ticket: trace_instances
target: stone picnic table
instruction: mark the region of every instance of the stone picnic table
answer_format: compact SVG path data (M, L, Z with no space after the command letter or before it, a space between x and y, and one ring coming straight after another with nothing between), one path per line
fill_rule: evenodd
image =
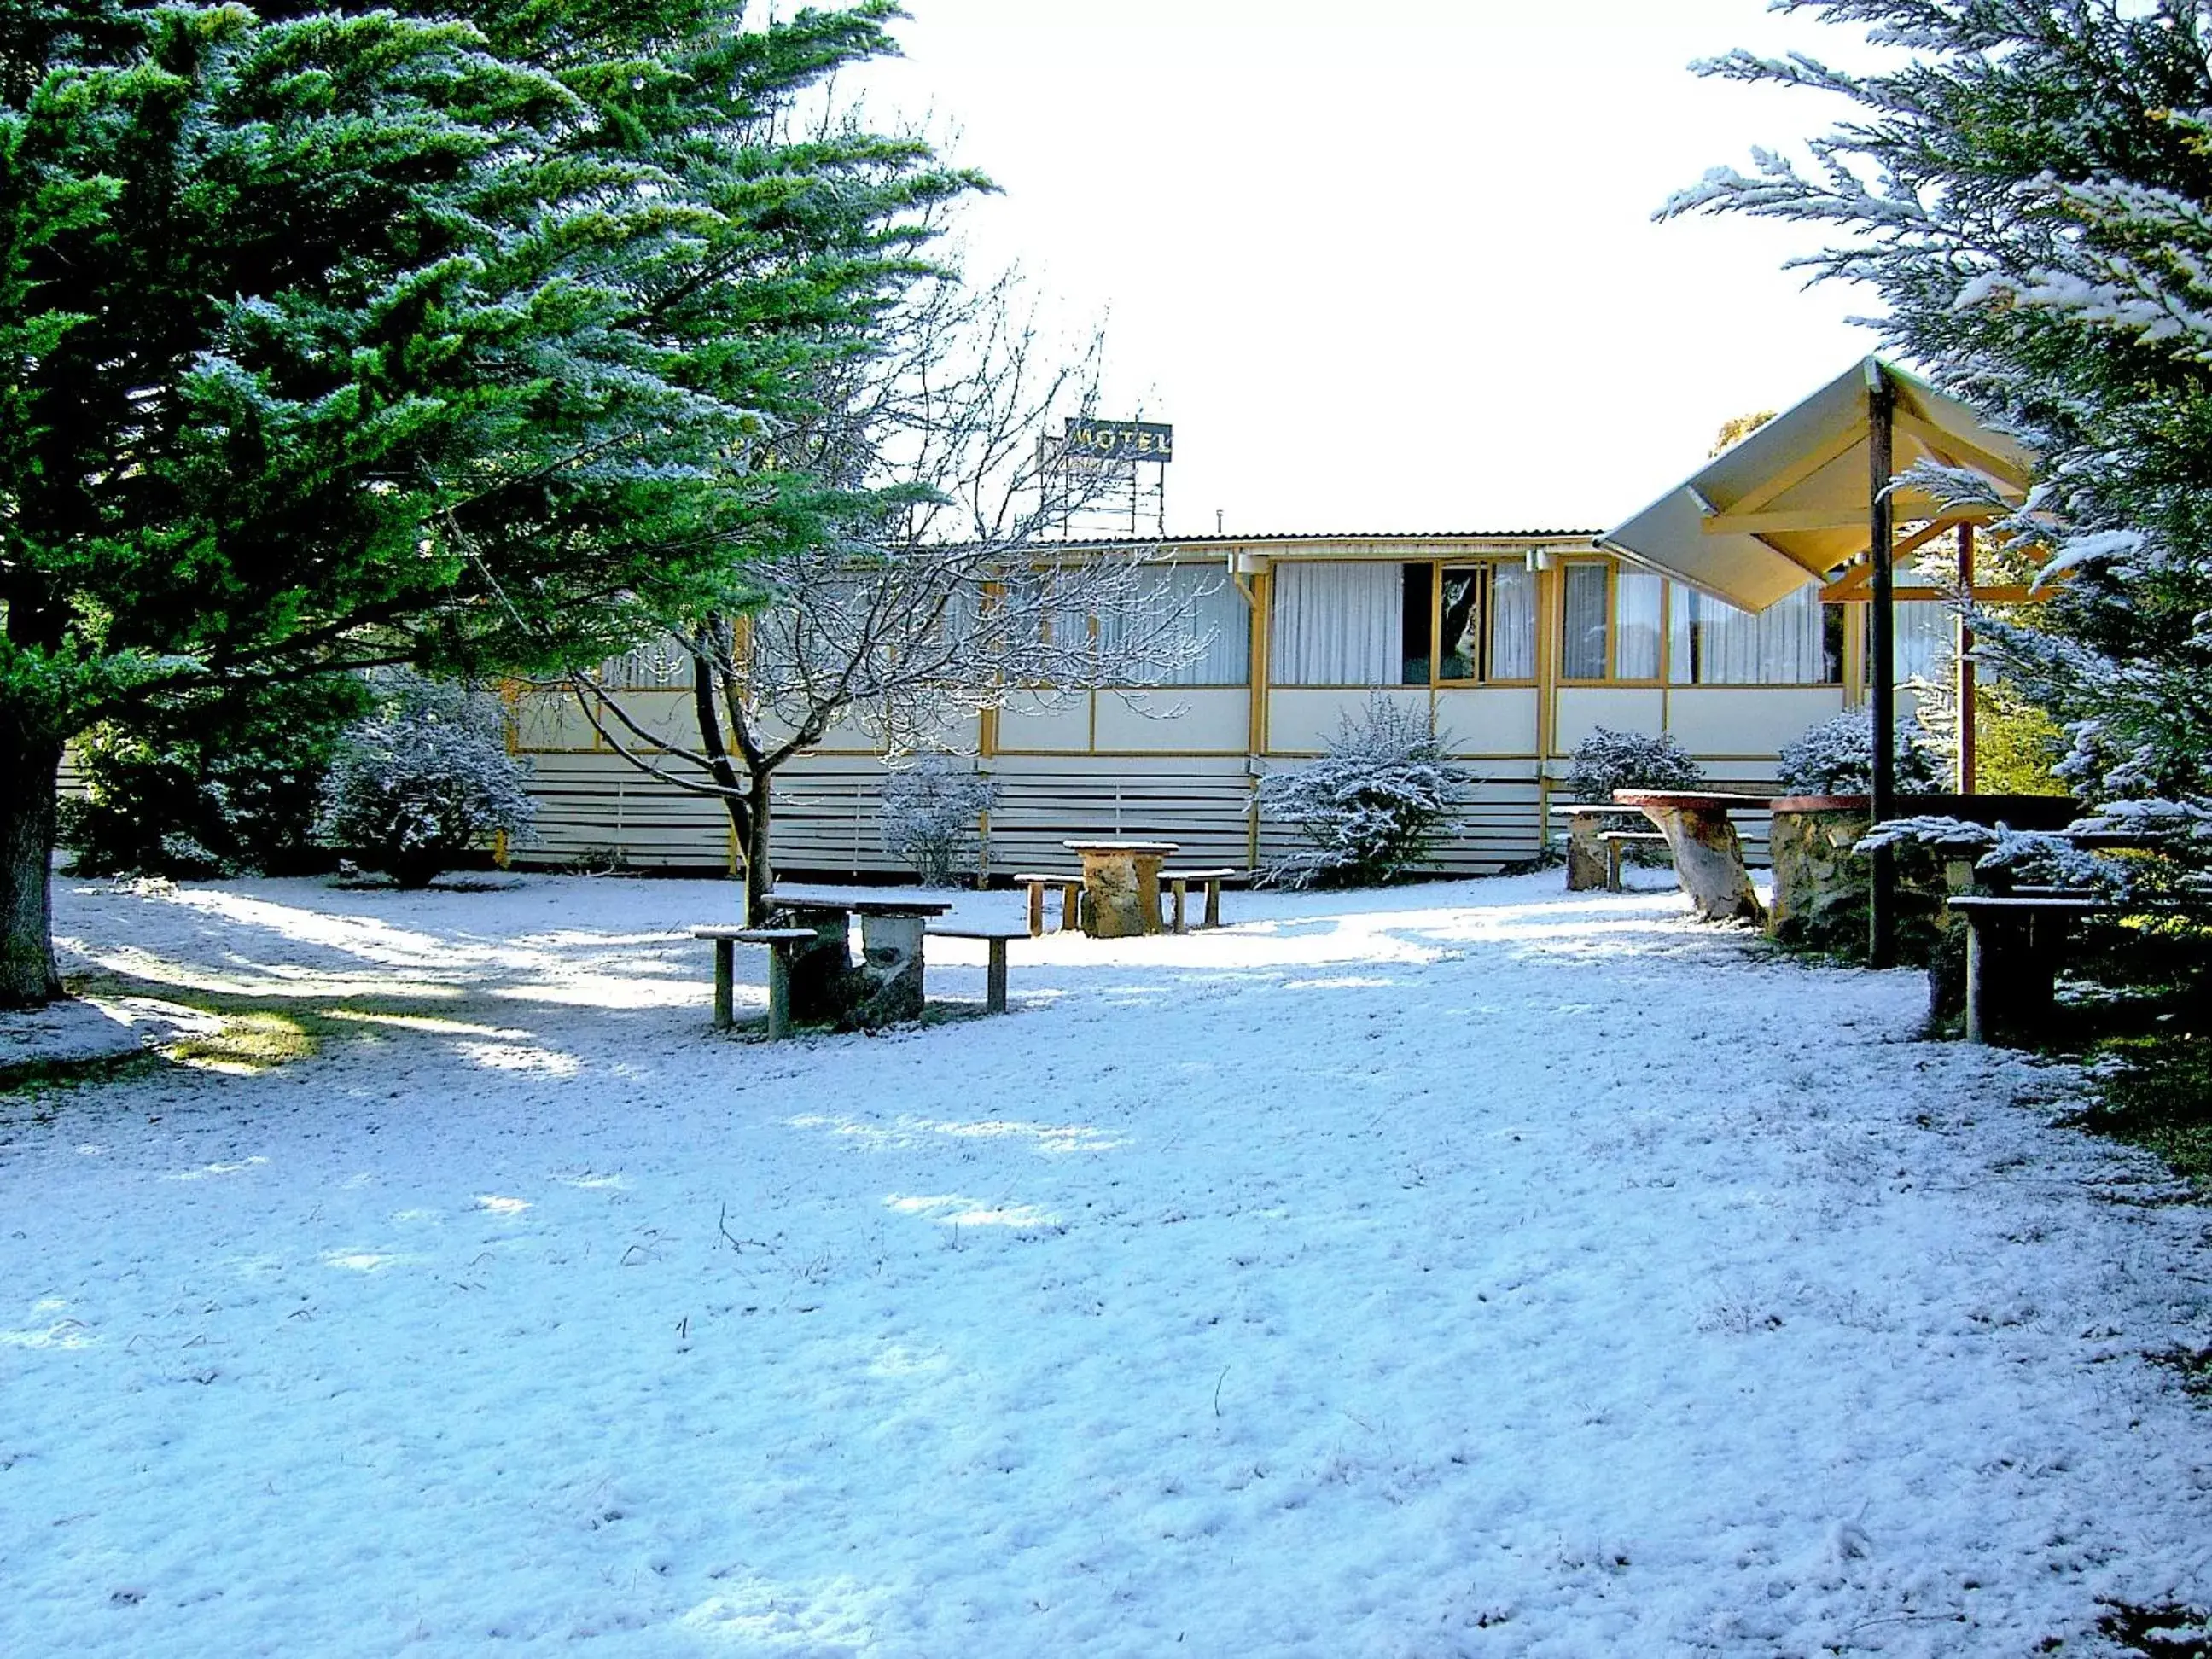
M1084 901L1080 924L1086 933L1096 938L1121 938L1158 933L1163 931L1160 896L1160 869L1164 861L1180 850L1180 843L1153 841L1109 840L1067 840L1061 844L1079 856L1083 868Z
M924 1006L924 934L927 922L951 910L950 901L897 897L869 898L801 891L770 893L769 903L779 926L812 930L816 939L789 952L790 1019L794 1025L830 1024L842 1030L868 1030L920 1018ZM861 960L855 967L850 951L850 920L856 915L861 923Z
M1613 803L1640 811L1667 839L1680 884L1698 919L1717 921L1747 921L1758 925L1765 921L1765 911L1753 889L1739 838L1729 815L1734 811L1767 809L1767 798L1728 792L1628 789L1613 792Z

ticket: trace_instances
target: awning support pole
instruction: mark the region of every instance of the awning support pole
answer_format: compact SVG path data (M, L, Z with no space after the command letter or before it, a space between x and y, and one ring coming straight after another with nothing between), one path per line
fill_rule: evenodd
M1958 629L1957 694L1958 790L1961 795L1972 795L1977 790L1977 669L1971 657L1975 638L1966 615L1962 611ZM1958 576L1962 595L1972 598L1975 578L1975 550L1973 525L1966 522L1958 527Z
M1896 700L1893 589L1893 505L1889 492L1892 481L1894 393L1880 363L1870 357L1865 363L1869 420L1869 550L1872 579L1869 689L1872 747L1869 811L1871 821L1877 824L1893 817L1895 781ZM1886 848L1872 854L1869 899L1869 963L1877 969L1891 966L1895 958L1894 870L1892 856Z

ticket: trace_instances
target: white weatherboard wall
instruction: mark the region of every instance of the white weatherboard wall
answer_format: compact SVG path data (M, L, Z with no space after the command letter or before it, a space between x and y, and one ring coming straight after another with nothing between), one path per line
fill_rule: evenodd
M1201 687L1045 697L1020 694L989 720L963 719L944 744L995 779L1000 797L988 822L985 852L991 871L1066 870L1073 861L1060 842L1072 837L1139 836L1179 842L1184 863L1243 865L1290 850L1285 827L1255 822L1260 777L1309 765L1376 696L1397 703L1428 720L1468 781L1437 845L1437 868L1452 873L1483 872L1536 854L1577 744L1599 728L1675 736L1717 782L1772 783L1779 748L1844 705L1841 687L1547 684ZM519 861L728 868L734 851L722 806L642 775L607 750L565 696L526 696L518 709L517 748L535 763L540 838L516 850ZM882 848L879 811L885 770L865 731L848 722L777 775L773 845L780 871L835 876L903 874ZM1328 586L1285 575L1304 561L1396 568L1403 562L1516 563L1524 553L1546 551L1578 563L1592 557L1586 539L1560 533L1523 537L1289 538L1176 550L1176 557L1239 570L1265 615L1279 618L1274 599ZM648 680L650 689L625 695L650 727L691 740L689 692ZM1559 628L1558 566L1539 575L1546 626ZM1390 672L1402 657L1395 645L1363 658ZM1557 673L1557 649L1536 653L1539 672ZM1281 653L1268 641L1255 654L1261 671ZM1748 821L1746 837L1757 855L1764 838ZM1320 657L1290 654L1317 674ZM1255 747L1253 697L1261 700Z
M1502 687L1464 690L1441 690L1436 694L1435 727L1441 735L1448 755L1474 757L1532 757L1535 754L1540 699L1534 687Z
M1021 696L1000 713L999 720L999 749L1011 752L1086 753L1091 748L1091 698L1085 694L1058 701Z
M1668 728L1693 755L1740 760L1758 758L1767 762L1766 777L1771 777L1771 757L1809 727L1839 713L1844 706L1841 687L1677 687L1668 691Z
M1100 692L1094 697L1096 744L1101 753L1143 754L1153 753L1244 755L1249 739L1249 694L1243 690L1212 688L1165 688L1146 693Z
M1326 750L1347 718L1357 718L1372 697L1415 709L1426 718L1431 696L1426 688L1352 688L1277 689L1269 693L1267 732L1269 751L1275 754L1317 754Z
M1601 726L1612 731L1656 734L1671 727L1667 718L1664 693L1656 689L1612 687L1602 688L1569 686L1559 690L1555 752L1568 753Z

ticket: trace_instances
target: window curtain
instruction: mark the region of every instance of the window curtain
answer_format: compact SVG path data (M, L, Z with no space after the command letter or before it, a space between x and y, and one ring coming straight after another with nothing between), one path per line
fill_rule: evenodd
M1654 574L1622 570L1615 578L1615 617L1614 678L1623 680L1657 679L1660 671L1661 621L1663 579Z
M1674 684L1817 684L1825 683L1824 615L1817 586L1807 585L1759 613L1747 612L1678 584L1672 584L1669 679Z
M1956 676L1956 617L1949 605L1926 600L1895 605L1894 679L1900 685L1917 677L1941 686L1951 683Z
M1561 677L1567 679L1601 680L1607 675L1607 568L1597 564L1569 564L1563 568L1564 592Z
M1179 686L1241 686L1249 683L1249 613L1244 600L1222 565L1174 565L1143 572L1139 578L1142 597L1134 619L1109 614L1099 617L1097 635L1102 653L1110 663L1132 622L1141 637L1154 637L1152 631L1170 622L1175 636L1199 646L1198 655L1155 683Z
M1534 574L1522 563L1501 563L1494 566L1492 587L1489 677L1494 680L1532 679L1535 677L1536 584Z
M1389 685L1397 684L1402 667L1402 577L1398 563L1279 562L1274 567L1271 677L1279 685Z

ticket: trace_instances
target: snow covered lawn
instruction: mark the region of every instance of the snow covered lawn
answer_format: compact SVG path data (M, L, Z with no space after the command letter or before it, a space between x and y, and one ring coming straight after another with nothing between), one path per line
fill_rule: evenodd
M0 1100L0 1653L233 1656L580 1651L648 1655L1556 1655L2102 1652L2100 1601L2212 1602L2212 1419L2144 1352L2212 1344L2205 1211L2176 1204L2146 1160L2051 1126L2078 1081L2014 1055L1913 1042L1918 978L1807 969L1688 922L1675 892L1563 896L1557 874L1349 897L1231 897L1231 931L1116 945L1055 937L1014 948L1012 1017L767 1048L708 1030L708 953L681 930L729 914L726 885L525 878L506 890L406 896L274 881L133 892L61 883L58 930L112 991L290 1012L320 1051L252 1075L188 1067ZM932 991L980 999L981 945L936 944Z

